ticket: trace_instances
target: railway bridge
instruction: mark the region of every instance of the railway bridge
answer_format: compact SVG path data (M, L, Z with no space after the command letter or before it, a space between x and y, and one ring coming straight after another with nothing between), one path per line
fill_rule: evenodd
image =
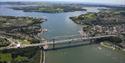
M26 45L22 45L19 47L1 47L0 50L9 49L25 48L28 47L41 47L46 50L53 49L57 49L70 47L77 46L81 45L90 44L94 42L94 40L102 38L114 37L117 35L105 35L90 37L82 37L78 34L78 35L64 36L60 36L52 38L54 39L48 40L50 39L46 40L48 39L44 40L40 40L42 41L39 43ZM60 38L62 39L59 39Z

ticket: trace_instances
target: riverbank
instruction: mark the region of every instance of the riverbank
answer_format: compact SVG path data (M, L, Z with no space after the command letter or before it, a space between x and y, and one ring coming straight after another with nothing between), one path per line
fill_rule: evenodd
M39 48L35 47L30 47L32 48L28 47L30 48L22 48L24 49L20 48L16 49L4 50L0 51L0 61L1 63L5 62L14 63L20 62L27 63L31 63L31 61L38 61L39 63L39 59L37 60L34 59L37 57L35 57L38 52ZM31 53L31 51L32 51L32 52Z
M84 14L82 14L78 16L70 17L70 19L74 22L78 24L87 25L92 25L90 26L95 25L101 25L105 26L110 25L116 25L120 24L118 25L125 24L124 20L125 20L124 16L125 18L125 15L121 14L124 12L116 11L101 11L97 13L89 13L91 12Z
M122 48L114 44L108 43L110 42L101 42L100 45L107 48L118 51L124 51L125 53L125 48Z
M37 6L31 6L17 7L10 7L11 9L18 10L23 10L25 12L37 12L50 13L59 13L68 12L81 11L86 11L86 9L81 8L83 7L75 6L71 6L67 4L66 5L62 5L54 4L56 5L44 6L39 5Z
M39 34L41 33L43 29L42 30L41 24L46 20L42 18L25 17L7 16L0 16L0 43L1 41L0 46L0 62L3 62L1 63L6 62L12 63L23 62L29 62L34 55L36 54L39 49L38 47L34 47L20 48L23 46L32 44L36 43L40 43L41 42L40 39L41 39ZM5 47L8 49L1 49ZM15 49L12 48L14 47Z
M19 40L23 39L29 39L29 40L35 37L32 36L34 35L35 36L42 31L40 31L41 29L41 25L39 25L45 21L43 18L39 18L27 17L23 17L9 16L0 16L0 35L4 37L2 38L7 38L5 39L10 38L10 40L14 38L17 39L21 39ZM23 40L25 41L27 40Z

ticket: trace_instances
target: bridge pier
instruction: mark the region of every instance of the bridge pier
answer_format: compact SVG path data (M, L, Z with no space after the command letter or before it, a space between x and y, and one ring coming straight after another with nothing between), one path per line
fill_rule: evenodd
M55 39L52 39L53 43L53 49L55 49Z
M40 63L45 63L45 51L43 47L40 47Z
M93 44L95 41L95 39L90 39L90 43L88 44Z

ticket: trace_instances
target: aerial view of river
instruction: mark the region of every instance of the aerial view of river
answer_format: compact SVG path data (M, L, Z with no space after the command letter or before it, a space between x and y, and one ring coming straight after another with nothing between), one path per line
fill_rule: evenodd
M111 50L100 46L99 44L93 44L95 45L90 45L77 47L62 49L58 50L48 51L46 53L46 63L125 63L125 52ZM42 18L42 17L47 19L47 21L42 24L43 27L49 30L44 34L47 38L50 38L58 36L62 36L78 34L80 33L78 32L81 28L81 26L76 24L72 21L68 17L75 16L86 13L87 12L96 12L100 11L97 9L100 7L87 8L86 7L87 11L79 11L73 12L57 13L49 13L33 12L24 12L21 10L13 10L6 7L10 5L1 5L0 8L0 15L3 16L26 16L37 17ZM97 47L101 47L101 49L100 49Z

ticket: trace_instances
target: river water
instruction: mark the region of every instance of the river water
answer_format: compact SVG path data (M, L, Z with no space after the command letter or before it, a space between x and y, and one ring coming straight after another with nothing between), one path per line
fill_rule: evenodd
M59 50L47 51L46 54L46 63L125 63L125 52L118 51L114 51L100 46L101 45L95 44L97 45L89 45L77 47L64 49ZM86 13L86 11L66 12L68 13L48 13L32 12L24 12L20 10L13 10L5 7L9 5L4 6L6 5L1 5L0 8L0 15L5 16L27 16L38 17L42 17L47 18L47 21L42 24L43 27L48 29L48 33L47 31L44 35L48 38L51 38L57 36L62 36L78 34L79 29L80 31L81 26L76 24L68 18L71 16L75 16ZM90 12L97 12L99 11L97 7L93 8L85 8ZM97 48L100 47L101 47L101 49Z

